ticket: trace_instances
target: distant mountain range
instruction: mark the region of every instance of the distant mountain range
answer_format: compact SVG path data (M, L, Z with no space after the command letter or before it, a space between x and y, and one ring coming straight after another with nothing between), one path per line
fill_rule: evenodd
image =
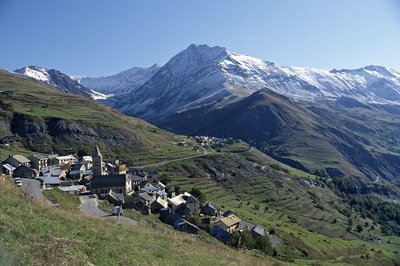
M400 169L400 73L382 66L372 66L351 70L323 70L311 68L291 67L280 67L270 62L232 52L222 47L210 47L206 45L191 45L186 49L179 53L162 67L155 65L149 68L133 68L112 76L99 78L73 77L90 91L97 91L114 96L102 98L103 102L129 115L139 117L172 131L193 135L200 134L225 137L234 137L243 139L279 160L301 169L326 177L350 176L356 184L361 178L371 183L382 178L400 183L398 176ZM36 75L37 80L43 76Z
M310 68L290 67L279 67L269 62L235 53L220 47L209 47L205 45L191 45L185 50L173 57L167 64L162 67L146 82L142 86L123 94L116 94L111 100L121 111L134 116L139 116L155 122L171 114L217 101L232 102L249 95L263 88L267 88L287 97L293 101L311 102L342 97L352 98L364 103L400 104L400 74L392 70L377 66L371 66L354 70L335 70L329 71Z
M83 76L72 76L72 78L82 85L93 90L106 94L118 94L127 93L134 90L138 88L148 81L160 68L156 63L152 67L146 68L135 67L111 76L94 78Z

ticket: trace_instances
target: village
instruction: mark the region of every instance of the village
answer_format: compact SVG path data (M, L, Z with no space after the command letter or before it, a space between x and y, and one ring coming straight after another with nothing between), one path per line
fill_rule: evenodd
M194 188L189 192L176 191L174 187L170 187L160 181L161 179L157 171L145 171L139 168L127 167L125 163L117 160L112 162L104 162L102 154L98 146L96 146L91 156L82 156L78 159L73 149L59 149L58 154L44 155L32 155L27 158L22 155L11 155L1 163L1 174L12 177L17 187L22 186L21 179L34 179L40 181L42 189L58 189L66 193L77 195L89 194L93 198L105 200L115 206L111 215L121 215L123 209L135 209L144 215L153 214L158 214L161 222L171 225L177 230L191 234L198 234L199 230L204 230L227 245L232 234L246 230L255 239L261 238L269 234L262 226L253 224L240 218L229 210L223 211L211 202L203 202L201 192ZM205 149L212 145L223 145L232 140L225 140L201 137L195 137L196 141L200 144L196 146ZM3 144L14 140L2 138Z

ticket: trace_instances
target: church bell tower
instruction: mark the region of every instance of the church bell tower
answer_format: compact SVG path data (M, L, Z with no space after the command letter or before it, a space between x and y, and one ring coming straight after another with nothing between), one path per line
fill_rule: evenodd
M92 155L93 165L93 176L99 175L103 175L103 165L102 156L98 147L98 145L96 145L96 147Z

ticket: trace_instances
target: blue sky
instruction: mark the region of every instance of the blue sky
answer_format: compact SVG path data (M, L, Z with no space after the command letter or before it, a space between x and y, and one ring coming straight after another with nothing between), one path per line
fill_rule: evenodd
M309 0L305 1L295 0L206 0L196 1L180 0L162 1L148 0L144 1L70 0L66 1L58 0L0 0L0 67L11 70L27 65L37 65L58 69L68 74L77 74L96 76L113 74L134 66L149 66L155 63L163 65L174 55L192 43L224 46L230 50L274 62L279 65L307 66L327 69L340 68L356 68L373 64L387 66L400 71L400 0Z

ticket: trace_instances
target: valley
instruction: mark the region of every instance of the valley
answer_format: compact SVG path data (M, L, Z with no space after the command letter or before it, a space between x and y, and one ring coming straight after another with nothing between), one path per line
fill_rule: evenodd
M0 70L0 134L16 136L14 145L0 145L1 160L5 160L9 154L22 154L27 156L39 153L49 154L61 148L71 148L84 153L97 144L107 160L119 160L131 166L159 172L167 186L187 191L197 189L221 209L232 211L240 217L273 233L283 243L275 247L273 258L253 251L239 251L223 245L210 236L201 234L182 249L201 244L217 247L217 254L233 264L245 260L255 265L289 263L300 265L308 264L391 265L398 263L399 241L399 224L396 209L400 195L398 172L399 153L398 130L400 123L396 99L384 99L388 104L367 101L338 94L335 98L302 101L278 92L273 87L245 86L246 82L225 87L229 83L219 71L221 54L227 69L242 76L243 64L237 60L244 58L219 47L191 46L188 50L170 60L174 67L154 68L142 85L134 85L119 95L99 100L111 106L104 105L85 95L75 95L56 88L52 84ZM157 221L155 225L140 225L140 229L100 222L102 227L111 226L110 233L121 227L139 237L137 257L147 248L159 233L173 231ZM236 139L235 143L219 147L208 147L202 153L203 145L191 136L201 135ZM65 244L70 253L62 255L65 260L72 254L79 254L76 263L86 260L103 264L117 257L69 250L70 244ZM22 236L13 236L16 227L5 226L3 239L13 253ZM65 215L69 212L76 213L75 206L65 210L51 210L33 201L27 208L40 209L47 215ZM40 263L49 259L56 262L56 258L45 252L36 258L23 256L21 262ZM99 89L104 93L117 93L118 87L109 76L106 84L114 84L115 90L107 86ZM179 75L183 72L192 78L187 84L183 76L173 82L163 79L172 75ZM142 262L159 263L160 256L154 255L142 257ZM174 239L165 236L165 242L180 241L181 233L173 233ZM74 239L85 246L87 242L67 234L60 234L69 240ZM24 252L39 249L35 244L23 245ZM70 219L65 217L50 228L59 226L68 231L62 222ZM9 197L4 196L2 200L16 202L10 187ZM383 217L376 212L381 206L389 212ZM202 261L207 251L202 249L196 256ZM195 84L201 84L198 93L190 94ZM129 263L133 257L125 255L120 262ZM81 214L75 214L78 221L89 219ZM154 226L158 229L150 235L146 228ZM178 257L171 257L169 261L180 264ZM183 61L191 64L187 67L178 66ZM101 80L91 82L93 86L101 85ZM164 251L162 258L175 251ZM232 62L240 65L242 69L236 69ZM171 94L168 90L183 88ZM4 215L3 222L13 218ZM149 122L128 115L137 115ZM100 244L98 253L106 247ZM166 89L159 95L160 88ZM153 94L160 97L153 100ZM152 126L149 121L161 127ZM192 59L194 53L197 60Z

